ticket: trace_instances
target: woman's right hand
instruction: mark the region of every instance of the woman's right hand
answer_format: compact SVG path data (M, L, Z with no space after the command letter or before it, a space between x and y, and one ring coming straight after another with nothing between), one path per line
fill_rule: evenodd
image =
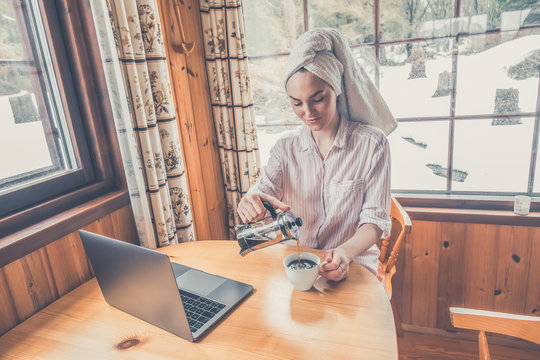
M275 208L282 209L280 210L286 211L290 210L290 206L285 204L274 197L263 193L250 193L245 195L240 201L237 208L237 211L243 223L246 223L261 219L264 215L267 210L262 203L263 200L268 202Z

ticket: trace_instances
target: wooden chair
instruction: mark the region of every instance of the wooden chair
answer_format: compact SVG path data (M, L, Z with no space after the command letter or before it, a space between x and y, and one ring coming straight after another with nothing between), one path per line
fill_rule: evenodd
M393 312L397 335L402 337L401 321L396 304L392 296L392 278L396 272L396 263L402 243L404 243L407 236L411 231L412 227L411 221L407 213L397 200L392 195L391 204L391 210L390 214L392 225L390 236L381 240L378 244L380 251L380 255L379 260L382 267L383 278L380 279L383 283L388 296L391 302Z
M497 312L470 309L455 307L450 307L451 322L454 327L479 331L479 359L483 360L487 360L491 359L488 346L485 331L493 332L516 337L540 344L540 317L533 316L519 315Z

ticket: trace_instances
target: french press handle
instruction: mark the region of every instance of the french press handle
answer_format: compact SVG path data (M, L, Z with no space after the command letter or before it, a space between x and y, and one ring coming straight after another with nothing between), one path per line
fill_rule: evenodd
M269 211L273 219L276 219L277 217L277 213L274 208L269 202L262 200L262 203L265 208Z

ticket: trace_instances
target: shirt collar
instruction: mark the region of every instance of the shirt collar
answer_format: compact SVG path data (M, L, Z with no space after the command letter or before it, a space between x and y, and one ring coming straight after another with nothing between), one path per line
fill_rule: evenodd
M340 122L333 145L340 148L344 148L346 146L348 125L349 121L341 116ZM302 151L306 151L313 146L314 150L316 145L312 136L311 131L307 125L303 124L300 133L300 147Z
M334 146L341 148L345 147L347 143L347 133L348 125L349 121L345 118L341 117L339 126L334 141Z
M306 151L313 145L315 145L313 139L311 135L311 131L307 125L303 124L300 130L300 147L302 151Z

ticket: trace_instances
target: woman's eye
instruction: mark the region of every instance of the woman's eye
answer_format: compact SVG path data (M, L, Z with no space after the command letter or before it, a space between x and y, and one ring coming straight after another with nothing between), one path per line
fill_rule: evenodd
M321 102L323 99L322 97L318 99L313 99L312 102L317 103Z
M297 107L303 105L300 103L293 103L293 105Z

